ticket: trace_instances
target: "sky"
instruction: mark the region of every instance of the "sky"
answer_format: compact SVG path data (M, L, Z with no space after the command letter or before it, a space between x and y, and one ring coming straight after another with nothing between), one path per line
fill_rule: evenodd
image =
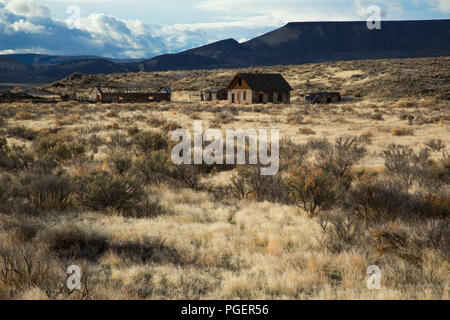
M80 0L0 0L0 54L13 53L37 53L63 55L92 55L116 58L149 58L159 54L177 52L224 39L233 38L240 43L280 27L289 22L314 21L365 21L369 14L367 8L373 5L381 8L382 20L405 20L450 19L450 0L245 0L100 0L96 1Z

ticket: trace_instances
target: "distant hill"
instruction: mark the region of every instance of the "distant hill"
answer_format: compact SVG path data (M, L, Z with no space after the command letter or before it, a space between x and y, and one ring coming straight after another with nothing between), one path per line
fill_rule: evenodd
M0 82L12 82L21 79L25 82L42 81L52 82L76 72L91 74L107 74L123 72L182 70L228 68L240 68L244 67L297 64L330 61L370 59L381 59L450 56L450 20L430 20L428 21L383 21L381 30L369 30L365 22L292 22L283 27L243 43L239 43L232 39L224 40L175 54L166 54L142 61L116 61L109 59L93 57L66 57L35 55L22 56L10 55L6 59L0 60Z
M119 64L123 63L127 63L140 62L146 59L118 59L108 58L96 56L63 56L40 54L5 54L7 55L0 55L5 58L9 58L17 61L25 65L37 67L44 66L57 65L63 63L83 60L100 59L107 60Z
M298 64L313 62L366 59L389 58L404 58L446 56L450 55L450 20L433 20L429 21L402 21L382 22L382 30L368 30L366 22L301 22L289 23L281 28L240 44L233 39L225 40L176 54L161 56L140 63L145 67L145 71L162 71L170 69L176 70L196 68L212 68L229 67L234 68L252 66Z

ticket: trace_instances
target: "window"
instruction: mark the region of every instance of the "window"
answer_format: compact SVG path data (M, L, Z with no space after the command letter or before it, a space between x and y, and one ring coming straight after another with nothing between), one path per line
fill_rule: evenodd
M247 99L247 92L244 91L243 94L243 100L246 101Z
M240 87L241 85L242 87L242 80L240 77L238 81Z
M278 102L282 102L282 94L280 93L278 93Z

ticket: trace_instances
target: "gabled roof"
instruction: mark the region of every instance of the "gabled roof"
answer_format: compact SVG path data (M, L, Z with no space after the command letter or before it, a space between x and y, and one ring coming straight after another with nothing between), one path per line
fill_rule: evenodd
M292 91L293 89L281 74L274 74L252 73L238 73L229 84L228 90L237 77L242 77L241 78L252 90L265 91Z

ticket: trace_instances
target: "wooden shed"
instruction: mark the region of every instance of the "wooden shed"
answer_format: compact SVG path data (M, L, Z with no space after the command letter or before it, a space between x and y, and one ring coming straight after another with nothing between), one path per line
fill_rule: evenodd
M334 103L342 101L342 98L340 93L336 92L319 92L315 93L311 93L303 95L301 96L304 98L304 102L306 103L317 104L321 104Z
M201 101L212 101L227 100L227 89L220 89L215 88L211 89L201 90Z

